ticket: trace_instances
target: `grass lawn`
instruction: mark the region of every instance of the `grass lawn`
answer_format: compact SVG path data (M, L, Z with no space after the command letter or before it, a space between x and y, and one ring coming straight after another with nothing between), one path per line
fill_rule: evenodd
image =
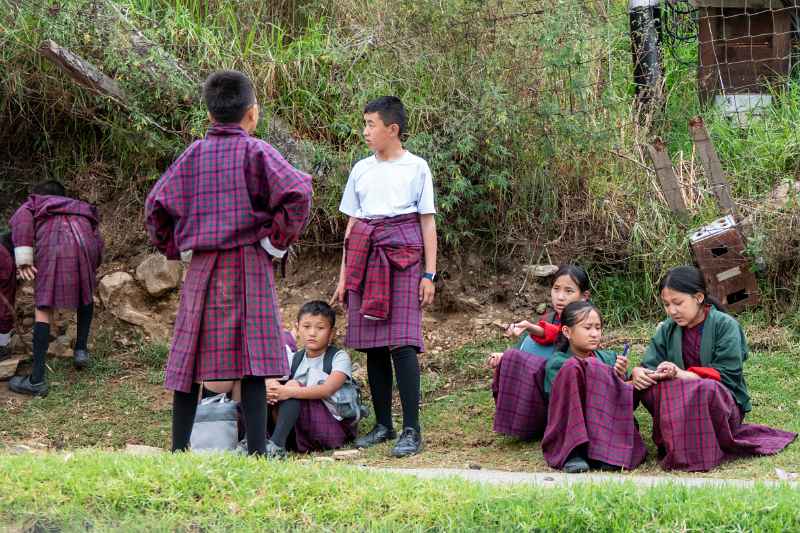
M161 386L165 348L151 345L120 346L110 331L100 330L95 338L95 362L90 372L75 372L69 360L51 360L51 394L45 399L23 400L7 395L1 397L5 408L0 410L0 443L36 441L57 448L97 447L114 448L130 443L166 447L169 443L171 400ZM487 352L504 348L506 340L497 338L439 355L423 357L423 400L422 419L426 449L421 455L400 461L389 457L390 445L386 444L364 452L350 462L359 465L413 467L430 466L488 468L521 471L547 471L539 442L527 443L494 434L492 430L494 407L490 391L491 374L484 364ZM754 327L747 330L753 352L746 364L746 374L753 401L753 409L747 420L800 432L800 372L796 372L798 341L784 328L765 329ZM775 467L792 472L800 472L800 443L794 443L777 456L736 460L704 476L760 479L776 479ZM609 331L610 346L626 341L632 342L632 359L640 357L647 341L648 325L635 324L622 331ZM650 436L651 418L641 407L637 412L643 436L650 449L649 457L641 467L628 475L660 473ZM354 354L356 361L365 365L363 355ZM372 420L362 424L362 432L370 428ZM396 401L395 413L401 412Z
M164 454L146 457L86 450L70 453L0 455L0 479L4 479L0 497L0 527L30 531L221 531L306 530L323 531L394 531L400 529L414 531L788 531L800 529L799 490L783 485L745 488L689 488L667 484L656 488L639 488L630 483L549 488L483 486L453 479L423 481L412 477L370 472L354 467L299 460L277 463L228 455Z

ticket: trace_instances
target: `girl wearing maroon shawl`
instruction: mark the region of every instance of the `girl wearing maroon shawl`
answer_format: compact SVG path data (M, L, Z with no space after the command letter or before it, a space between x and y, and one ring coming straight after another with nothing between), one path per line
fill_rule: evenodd
M283 377L289 372L273 275L272 257L284 257L287 248L299 237L309 214L312 191L310 176L295 169L268 143L250 136L257 126L259 114L253 84L243 73L223 70L208 77L202 92L212 123L205 138L194 142L173 164L152 189L146 201L146 222L151 242L171 260L193 251L184 283L166 371L165 387L174 391L173 404L172 450L185 450L189 445L201 381L240 380L249 454L265 454L266 444L266 391L264 377Z
M744 416L752 408L743 372L743 364L748 355L748 348L742 328L733 317L723 312L719 303L707 295L705 281L700 271L691 265L672 268L660 282L660 295L669 317L660 324L647 350L641 367L633 368L633 384L640 392L641 400L653 416L653 439L658 447L662 467L667 470L708 471L726 460L738 457L778 453L796 438L796 434L760 425L742 423Z
M93 316L93 294L96 287L96 271L101 262L103 243L99 233L99 217L96 208L87 203L68 197L62 184L56 181L46 181L35 186L32 195L16 212L10 220L16 263L20 277L27 281L35 281L35 322L33 332L33 368L30 376L14 376L8 386L15 392L37 396L46 396L49 390L45 377L45 359L49 343L50 325L54 309L77 309L77 334L74 346L74 363L77 368L84 368L90 359L87 350L88 337Z
M15 317L14 311L16 288L16 270L13 255L13 246L10 232L2 232L0 236L0 360L4 359L10 355L9 345Z
M610 351L598 349L602 333L602 320L599 312L590 302L575 302L566 307L561 316L561 336L557 342L557 351L547 363L544 385L545 393L549 394L548 419L542 443L542 448L545 459L551 467L561 469L568 473L584 472L592 468L618 470L636 468L645 458L646 450L634 418L634 388L626 382L627 358Z
M495 370L492 389L496 405L493 431L528 441L542 434L546 425L547 403L543 388L546 362L554 351L554 343L560 332L560 316L566 306L575 301L588 300L590 295L588 274L580 266L567 264L560 266L554 275L551 290L551 311L545 313L537 323L523 321L511 324L506 331L507 336L524 336L518 347L501 353L494 353L489 357L488 365Z

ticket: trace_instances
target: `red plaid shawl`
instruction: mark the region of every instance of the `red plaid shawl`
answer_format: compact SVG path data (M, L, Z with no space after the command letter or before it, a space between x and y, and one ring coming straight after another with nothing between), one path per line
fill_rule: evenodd
M553 382L548 409L548 422L542 442L542 448L545 459L551 467L561 469L572 451L578 446L587 445L587 458L630 469L636 468L645 459L646 449L634 419L634 388L625 383L614 374L613 368L593 357L585 359L571 357L562 366Z
M102 261L103 241L98 231L99 217L95 208L85 202L65 197L32 195L17 211L10 220L14 247L35 247L34 264L38 270L35 285L35 303L38 308L74 309L93 301L93 293L96 286L96 270Z
M420 233L418 214L414 214L364 221L358 220L351 229L346 245L346 291L361 291L360 313L366 317L385 321L390 318L392 270L402 271L420 262L422 251L421 234L416 238L409 238L407 234L416 235Z
M547 398L542 389L545 375L546 358L515 349L510 349L505 351L494 373L492 388L496 406L493 428L495 432L515 437L524 440L530 440L543 435L547 419Z
M11 253L2 245L0 245L0 333L8 333L14 326L15 316L14 309L16 293L16 273L14 259Z
M706 471L713 469L724 461L739 457L774 454L782 450L796 438L797 434L754 424L742 424L743 416L730 391L722 384L711 379L689 380L674 379L661 382L640 394L641 401L653 416L653 440L658 447L662 466L665 470Z

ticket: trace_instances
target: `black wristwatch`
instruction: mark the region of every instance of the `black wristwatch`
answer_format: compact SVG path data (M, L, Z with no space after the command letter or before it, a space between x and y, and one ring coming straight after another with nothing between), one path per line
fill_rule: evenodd
M434 283L438 281L438 277L436 273L425 272L422 277L429 280Z

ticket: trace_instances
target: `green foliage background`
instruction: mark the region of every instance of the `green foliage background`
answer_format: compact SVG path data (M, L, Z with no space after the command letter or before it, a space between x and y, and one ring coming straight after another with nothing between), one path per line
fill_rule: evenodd
M776 184L796 179L800 157L798 80L791 76L775 94L776 104L744 130L709 109L701 109L696 92L696 43L686 43L664 54L667 84L664 110L643 119L634 112L628 20L625 2L561 0L342 0L283 0L278 2L203 0L69 0L45 2L0 0L0 118L0 146L10 162L0 168L2 193L17 200L31 182L46 176L64 180L78 190L87 181L110 192L108 200L139 203L151 184L190 140L203 135L207 120L197 93L205 74L220 67L245 70L256 83L265 119L257 134L266 135L270 121L288 122L294 135L311 143L310 171L315 175L315 218L306 243L329 245L340 240L343 220L336 209L350 166L368 153L361 139L361 108L370 98L389 93L402 97L411 112L408 148L429 160L436 179L440 234L450 257L479 248L500 267L522 261L577 260L593 267L596 297L616 321L639 317L653 308L655 281L667 268L689 260L687 230L719 216L698 161L694 162L687 120L702 113L733 186L734 197L757 226L750 251L766 259L763 285L771 316L797 309L798 210L795 202L785 209L764 208L763 200ZM79 88L35 51L43 39L51 39L83 56L119 82L128 97L123 104ZM642 146L656 135L665 138L690 199L691 221L683 226L666 209ZM154 44L143 56L130 53L132 27Z

